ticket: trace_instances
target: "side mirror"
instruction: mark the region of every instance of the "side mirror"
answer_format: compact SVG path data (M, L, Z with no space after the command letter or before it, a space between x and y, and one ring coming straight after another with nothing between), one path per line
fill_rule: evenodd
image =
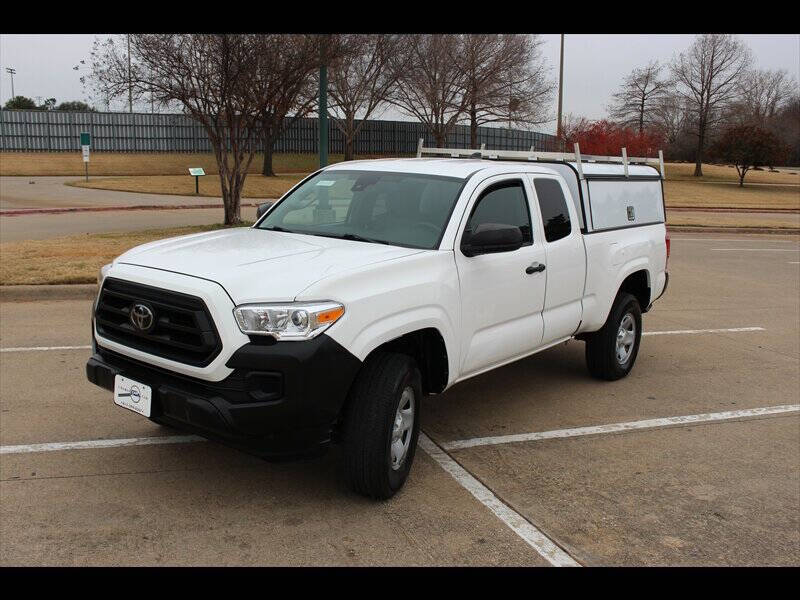
M273 202L266 202L268 203L263 203L258 206L256 215L257 219L267 212L270 207L275 203Z
M472 234L462 240L462 251L465 256L471 257L483 254L507 252L519 249L523 243L523 236L520 228L512 225L491 223L485 223L478 226Z

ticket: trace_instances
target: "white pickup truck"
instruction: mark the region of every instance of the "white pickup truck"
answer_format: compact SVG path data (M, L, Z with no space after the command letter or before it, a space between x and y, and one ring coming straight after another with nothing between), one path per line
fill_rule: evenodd
M317 171L292 188L249 228L228 229L157 241L133 248L101 269L99 293L92 314L93 354L87 364L88 380L113 392L115 402L154 421L220 441L269 458L324 450L333 440L343 445L344 473L355 491L381 500L390 497L403 485L413 461L420 424L420 401L424 394L437 394L462 381L573 338L585 340L588 371L599 379L614 380L626 375L634 366L642 332L642 315L666 289L669 247L660 172L642 160L565 154L429 149L419 147L422 158L345 162Z

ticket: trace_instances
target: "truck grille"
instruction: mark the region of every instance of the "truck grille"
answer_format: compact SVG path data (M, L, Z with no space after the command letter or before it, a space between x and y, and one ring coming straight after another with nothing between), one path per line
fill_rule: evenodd
M206 366L222 351L219 336L203 299L194 296L112 278L105 278L95 313L95 320L98 333L104 338L147 353L171 360L195 366ZM138 309L131 314L135 305Z

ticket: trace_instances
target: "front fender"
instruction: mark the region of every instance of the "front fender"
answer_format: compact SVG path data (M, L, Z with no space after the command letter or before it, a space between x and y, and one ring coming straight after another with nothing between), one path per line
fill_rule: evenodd
M442 335L447 351L450 383L457 378L459 359L457 332L460 325L459 285L452 252L435 250L420 253L345 272L317 282L298 295L297 300L331 299L340 302L345 306L345 315L325 333L362 361L375 349L385 343L419 329L434 328Z

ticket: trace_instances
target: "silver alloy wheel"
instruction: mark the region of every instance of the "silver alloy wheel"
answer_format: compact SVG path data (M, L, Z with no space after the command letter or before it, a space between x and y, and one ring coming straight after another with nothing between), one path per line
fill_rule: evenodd
M634 317L631 313L626 313L620 323L616 339L616 359L620 365L624 365L630 357L632 352L636 337L636 325Z
M397 470L401 468L405 461L410 445L414 421L415 401L415 396L413 388L408 385L403 391L397 410L393 426L390 448L391 450L391 466L393 470Z

